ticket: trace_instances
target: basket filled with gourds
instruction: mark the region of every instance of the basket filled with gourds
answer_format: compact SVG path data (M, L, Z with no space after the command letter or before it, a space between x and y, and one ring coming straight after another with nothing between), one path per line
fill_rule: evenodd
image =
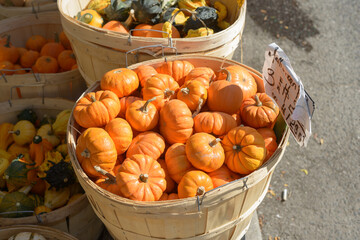
M82 239L89 239L90 235L82 229L75 228L75 224L82 226L92 226L95 232L101 230L102 225L99 220L95 219L86 223L80 223L76 222L82 214L86 217L94 217L94 214L78 181L71 165L65 140L67 124L74 102L62 99L36 99L19 99L1 103L0 128L0 227L23 224L44 224L70 233ZM71 227L66 229L66 218ZM89 234L100 234L92 232Z
M214 57L192 56L180 56L144 62L125 68L114 69L104 74L100 81L93 84L77 101L71 114L68 129L68 143L71 160L77 176L98 215L113 236L120 239L140 239L142 235L151 239L166 238L182 238L217 236L223 239L228 239L228 234L238 225L245 232L252 214L266 193L271 174L284 152L289 132L273 99L265 93L261 74L246 66L233 61ZM221 212L227 207L235 212L223 217ZM200 220L195 230L192 226Z
M59 230L52 228L44 226L32 225L21 225L17 226L13 226L5 228L0 228L0 233L2 237L2 239L15 240L76 240L77 238Z
M35 85L44 84L45 97L60 97L75 100L85 88L85 84L77 68L77 61L69 40L63 31L61 26L58 12L48 12L46 13L32 14L6 19L0 22L0 71L1 77L0 84L1 102L9 99L12 91L15 92L14 86L25 85ZM41 96L35 89L30 87L17 90L16 98L37 97Z
M57 4L55 0L1 0L0 3L0 19L3 18L7 18L16 16L20 16L25 14L38 13L46 11L52 11L57 10Z

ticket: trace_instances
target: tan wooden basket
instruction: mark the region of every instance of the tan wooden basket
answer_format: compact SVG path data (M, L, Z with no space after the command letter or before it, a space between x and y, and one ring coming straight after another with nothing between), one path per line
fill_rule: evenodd
M143 61L161 57L163 53L167 55L190 53L194 53L209 56L214 56L232 58L234 51L239 45L245 23L246 5L246 0L240 7L237 0L221 0L228 8L228 16L227 20L233 24L230 27L220 32L205 37L168 39L164 38L152 38L138 37L94 27L76 20L73 17L88 4L89 0L58 0L58 7L61 14L61 19L63 27L71 42L73 48L78 58L78 64L84 78L88 85L100 79L103 74L111 69L126 66L126 58L128 58L128 65ZM215 0L210 1L215 3ZM160 45L164 47L157 47Z
M68 125L67 139L69 152L75 172L97 216L103 221L109 232L115 239L138 240L172 239L203 240L207 239L226 240L236 240L244 236L249 226L253 213L266 195L274 169L284 154L290 131L286 127L279 141L279 146L272 157L259 169L243 178L219 187L207 192L202 196L177 200L152 202L145 202L133 201L113 194L99 187L85 174L76 158L76 141L79 135L76 129L78 126L71 115ZM261 74L253 69L234 61L220 58L191 55L182 55L175 57L170 57L166 60L188 60L196 66L206 66L218 70L221 64L224 68L229 65L240 65L247 68L255 78L258 84L258 91L264 92ZM129 69L134 69L138 66L144 64L156 66L165 60L157 59L130 66ZM99 82L95 82L84 94L99 89Z
M103 229L103 223L97 218L88 201L85 194L83 196L68 205L48 213L37 216L33 216L18 218L0 218L0 227L5 227L7 228L16 225L30 224L33 225L43 225L57 229L70 234L79 239L88 240L92 239L97 240ZM56 114L65 109L71 109L75 105L73 101L57 98L32 98L28 99L20 99L10 100L7 102L1 102L0 105L1 112L0 117L0 123L5 122L17 122L17 114L26 108L32 108L39 116L43 116L45 113L50 116L56 116ZM1 230L0 232L0 236L3 236Z
M77 240L77 238L59 230L52 228L43 226L33 225L20 225L18 226L11 226L4 228L0 228L0 240L6 240L12 236L17 234L21 232L31 232L40 234L46 238L48 240Z
M35 13L36 14L42 12L50 11L54 11L57 10L57 5L56 1L42 0L36 0L31 3L31 6L17 7L7 7L0 5L0 19L2 19L17 16L21 16L27 14Z
M18 98L41 97L43 92L38 88L31 87L31 85L43 85L45 97L59 97L72 100L76 100L82 92L86 89L86 85L78 69L54 74L36 74L30 73L26 74L6 75L0 70L0 101L8 100L12 90L14 94L14 98ZM5 19L0 21L0 36L10 35L12 44L17 47L21 47L25 46L26 40L33 35L41 35L47 38L53 38L55 33L60 33L62 30L60 19L60 15L58 11L53 11L51 12L47 12L35 14L29 14ZM14 86L20 86L27 86L16 92Z

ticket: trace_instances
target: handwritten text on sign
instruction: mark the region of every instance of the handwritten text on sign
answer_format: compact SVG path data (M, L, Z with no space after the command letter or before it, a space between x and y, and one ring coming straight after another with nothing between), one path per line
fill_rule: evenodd
M282 114L294 137L301 146L306 146L309 138L311 135L311 119L314 109L314 103L310 97L306 92L300 79L295 73L288 58L280 47L273 43L268 46L268 48L265 53L265 60L263 68L263 73L265 89L266 93L274 99L278 105Z

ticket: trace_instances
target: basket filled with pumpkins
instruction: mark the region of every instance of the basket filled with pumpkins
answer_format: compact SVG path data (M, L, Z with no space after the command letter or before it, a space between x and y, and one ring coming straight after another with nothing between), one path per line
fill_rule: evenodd
M59 13L54 11L42 13L22 15L0 21L0 101L8 100L12 94L13 98L42 97L42 91L38 88L31 87L34 85L43 85L45 97L58 97L72 100L76 100L86 88L85 83L77 67L77 59L71 47L69 40L63 31L60 21ZM27 86L26 88L18 89L14 86Z
M57 5L56 0L0 0L0 19L2 18L6 18L23 15L25 14L38 13L48 11L53 11L57 10Z
M65 99L49 98L31 98L29 99L17 99L0 103L1 112L0 117L0 226L5 228L16 225L29 224L33 225L37 224L55 228L68 233L80 239L95 239L102 231L102 223L96 218L78 181L71 165L65 138L67 124L74 102ZM91 219L82 223L81 219Z
M190 239L194 238L207 239L214 237L221 239L234 239L244 235L250 222L253 213L266 194L274 168L281 159L286 147L289 131L280 115L278 106L264 91L264 85L260 73L249 67L234 61L221 58L192 55L181 55L164 59L151 60L124 68L113 69L104 74L100 81L93 84L77 101L72 111L68 125L67 139L71 161L78 179L90 200L95 212L105 225L112 236L117 239Z

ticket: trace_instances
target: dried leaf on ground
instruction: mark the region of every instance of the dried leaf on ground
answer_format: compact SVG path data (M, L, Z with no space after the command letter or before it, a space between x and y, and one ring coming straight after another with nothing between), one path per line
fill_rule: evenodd
M308 170L306 169L299 169L306 174L307 176L308 174Z

